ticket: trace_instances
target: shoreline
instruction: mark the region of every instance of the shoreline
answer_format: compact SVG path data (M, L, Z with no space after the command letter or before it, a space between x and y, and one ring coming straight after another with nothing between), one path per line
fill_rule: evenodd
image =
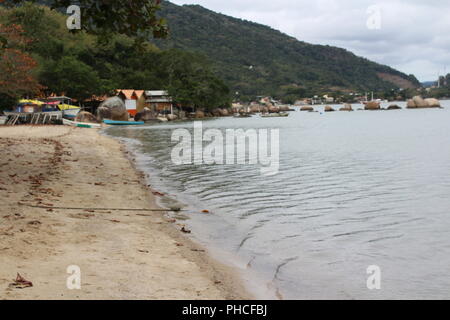
M253 299L243 284L236 271L212 258L205 249L184 235L163 212L146 212L141 214L131 211L51 209L51 207L112 208L157 208L156 199L145 182L145 176L135 165L124 145L118 141L95 130L53 126L0 127L0 144L3 150L0 156L0 197L2 204L0 212L0 299L105 299L109 300L122 299L203 299L224 300ZM81 290L68 290L66 284L69 275L66 267L77 264L81 270ZM22 289L10 287L17 273L33 283L33 287ZM39 205L50 209L29 207Z

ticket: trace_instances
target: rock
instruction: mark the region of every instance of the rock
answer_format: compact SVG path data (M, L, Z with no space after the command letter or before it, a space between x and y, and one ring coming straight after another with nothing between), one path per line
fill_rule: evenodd
M282 112L286 112L291 111L291 108L288 106L282 106L278 109Z
M269 113L279 113L280 111L280 109L279 108L274 106L271 106L267 109L269 109Z
M76 117L75 120L77 122L93 123L97 123L97 118L92 114L88 112L84 111L80 111Z
M402 109L400 106L396 105L391 105L386 109L389 110L397 110Z
M441 108L441 105L439 100L432 98L427 98L429 99L425 99L425 101L427 104L429 108Z
M97 111L97 117L100 121L104 119L107 119L119 121L129 121L129 115L126 109L125 104L121 98L117 97L112 97L102 102Z
M344 107L343 107L338 111L345 111L349 112L353 111L353 109L351 105L349 104L345 104Z
M414 103L416 108L426 108L428 107L428 103L420 96L416 96L412 99Z
M268 113L269 111L270 110L266 107L262 108L261 112L264 113Z
M174 121L178 119L178 117L176 115L170 114L168 116L167 114L167 119L170 121Z
M230 114L229 110L227 109L219 109L219 111L222 117L223 116L229 116Z
M200 119L205 118L205 113L202 111L197 111L195 114L195 118Z
M334 112L335 110L330 106L325 106L324 112Z
M300 111L305 111L310 112L314 111L314 108L311 106L304 106L300 108Z
M379 110L381 109L380 104L379 102L371 101L372 102L368 102L365 106L365 110Z
M260 106L256 105L252 105L254 106L251 106L250 110L252 113L256 113L260 112L260 108L261 110Z
M407 102L407 108L411 109L412 108L416 108L416 106L413 100L411 99L410 98Z
M137 121L152 121L156 120L156 114L153 112L148 108L144 108L144 110L136 114L134 118L136 122Z

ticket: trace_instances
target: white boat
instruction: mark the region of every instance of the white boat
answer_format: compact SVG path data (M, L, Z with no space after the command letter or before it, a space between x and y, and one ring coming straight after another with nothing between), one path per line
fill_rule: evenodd
M288 117L289 115L289 113L272 113L268 114L263 114L260 116L266 118L279 117Z
M75 119L78 114L79 113L81 109L79 108L73 109L67 109L63 110L63 116L67 118Z
M74 126L72 127L89 128L99 129L102 127L101 124L90 123L86 123L71 121L72 120L63 119L63 124L65 125Z

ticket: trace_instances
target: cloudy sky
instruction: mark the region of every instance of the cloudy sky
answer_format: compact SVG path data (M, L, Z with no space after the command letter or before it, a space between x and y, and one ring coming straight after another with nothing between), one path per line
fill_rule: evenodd
M170 0L177 4L199 4L209 9L232 16L268 25L301 40L316 44L328 44L348 49L356 54L393 67L408 74L414 74L421 81L437 80L438 73L450 72L450 1L444 0L287 0Z

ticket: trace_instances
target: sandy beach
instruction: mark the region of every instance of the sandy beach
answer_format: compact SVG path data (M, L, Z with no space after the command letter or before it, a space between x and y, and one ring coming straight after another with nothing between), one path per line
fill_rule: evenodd
M180 231L182 225L165 217L163 212L63 209L54 208L157 208L155 196L144 184L143 175L136 171L120 143L91 129L82 129L59 126L36 126L0 127L0 299L240 299L249 297L234 271L211 259L203 248L199 247ZM68 290L66 283L70 274L66 270L71 265L79 266L81 271L81 290ZM33 283L32 287L20 289L13 285L17 273Z

